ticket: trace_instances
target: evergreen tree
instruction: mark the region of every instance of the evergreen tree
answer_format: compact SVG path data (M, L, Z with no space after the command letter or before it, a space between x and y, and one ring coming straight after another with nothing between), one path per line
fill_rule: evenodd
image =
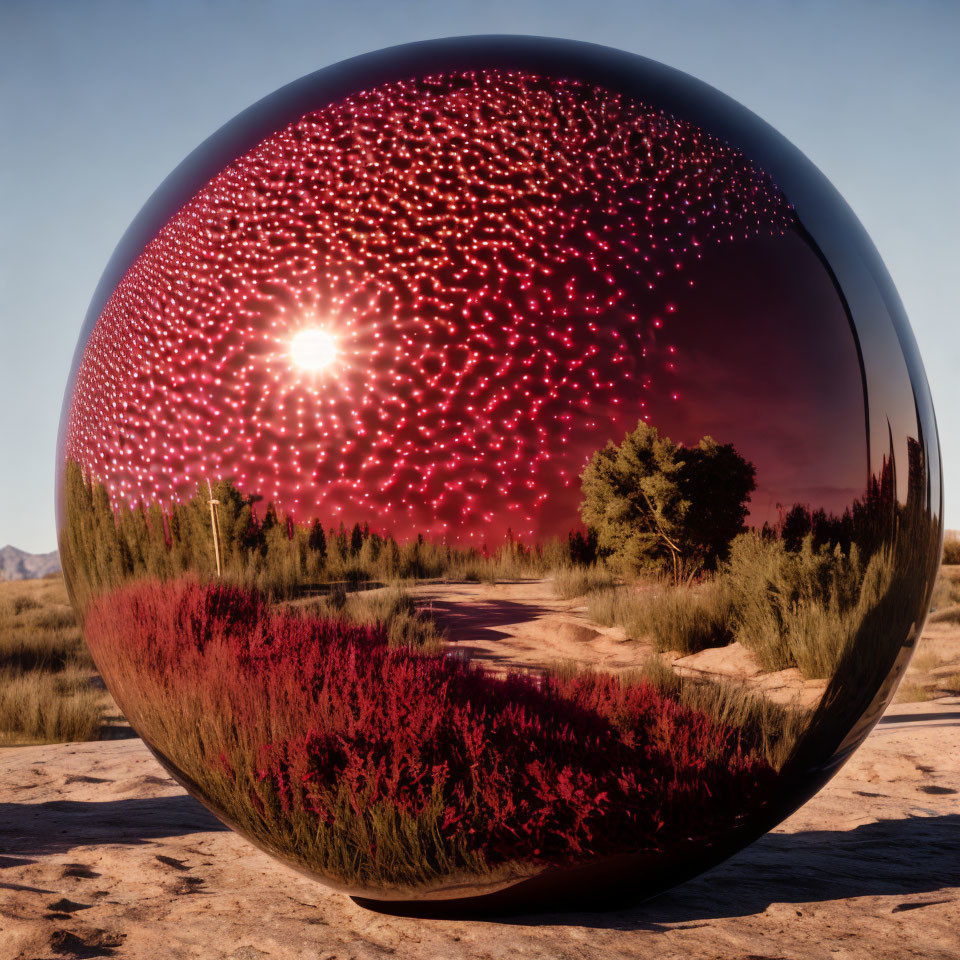
M315 519L311 527L309 541L309 548L317 554L321 559L325 559L326 555L326 539L321 521L319 519Z
M365 537L359 522L356 522L352 528L350 536L350 555L354 557L359 556Z

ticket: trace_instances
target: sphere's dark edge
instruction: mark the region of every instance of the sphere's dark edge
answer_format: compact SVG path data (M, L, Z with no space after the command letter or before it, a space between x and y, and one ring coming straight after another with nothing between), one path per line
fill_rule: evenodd
M430 73L485 68L520 69L553 76L574 78L615 89L695 125L739 150L769 175L791 203L810 244L830 272L848 313L864 376L866 432L909 404L916 419L909 433L921 442L926 473L926 514L933 523L939 552L942 542L942 466L931 396L917 346L900 300L879 255L859 221L829 181L782 135L735 101L699 80L642 56L584 42L513 35L423 41L355 57L306 76L265 97L235 117L192 152L157 189L128 228L109 261L87 311L66 390L58 440L57 499L61 492L60 464L73 389L84 346L111 293L151 239L177 211L232 160L284 125L358 90ZM866 693L861 719L842 743L820 744L806 769L786 778L773 801L737 831L689 864L680 859L667 873L659 863L656 884L637 884L637 869L642 860L635 856L605 867L621 876L623 902L610 902L611 883L597 883L608 909L648 897L728 857L793 812L826 782L871 730L896 690L895 682ZM461 901L455 909L451 901L425 900L404 905L358 898L367 907L418 916L444 916L519 912L559 899L564 877L589 884L594 864L525 880L509 890ZM870 356L895 349L904 362L893 383L869 383ZM923 622L919 622L896 655L896 676L900 677ZM889 390L890 410L875 400L875 386ZM868 474L877 464L867 462Z
M531 878L505 885L491 892L458 897L411 899L378 899L355 894L326 877L319 876L299 863L256 840L206 798L198 783L145 738L140 738L162 768L214 817L257 849L277 860L286 867L339 893L349 895L359 906L385 914L424 919L446 919L507 918L526 914L563 911L608 912L629 907L654 898L669 889L719 864L772 829L782 818L779 810L772 807L761 816L748 818L743 824L705 848L698 843L685 850L672 850L668 860L663 854L633 853L605 857L582 865L549 868Z

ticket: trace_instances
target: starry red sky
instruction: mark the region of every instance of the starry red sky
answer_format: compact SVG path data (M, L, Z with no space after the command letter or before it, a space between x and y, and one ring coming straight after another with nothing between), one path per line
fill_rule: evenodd
M838 510L860 491L865 473L862 399L852 337L823 269L794 231L794 212L767 176L726 145L648 105L576 81L491 70L397 82L355 94L280 129L221 172L166 224L121 281L96 324L82 357L66 435L66 453L107 484L116 500L160 502L191 495L200 479L226 477L300 520L363 521L401 538L419 531L456 542L497 541L509 529L527 538L563 535L578 523L579 473L592 452L646 418L677 440L694 443L703 432L733 443L759 468L752 519L771 519L774 503L804 501ZM324 371L306 371L292 363L290 343L298 331L317 327L333 337L338 355Z

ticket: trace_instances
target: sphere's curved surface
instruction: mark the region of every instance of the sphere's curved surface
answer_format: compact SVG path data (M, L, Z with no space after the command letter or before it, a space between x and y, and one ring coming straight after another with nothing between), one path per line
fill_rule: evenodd
M942 537L940 461L929 391L902 308L875 250L841 199L801 154L748 111L695 80L642 58L580 43L512 37L426 42L357 58L297 81L241 114L188 158L147 204L118 247L91 305L65 400L59 448L58 523L65 576L99 669L131 724L173 774L223 820L290 865L367 901L420 911L636 900L712 864L780 821L825 782L877 721L905 667L927 608Z

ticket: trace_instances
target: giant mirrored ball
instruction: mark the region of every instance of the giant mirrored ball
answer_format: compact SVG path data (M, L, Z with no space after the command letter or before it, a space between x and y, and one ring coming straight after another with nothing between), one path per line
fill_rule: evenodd
M379 908L421 914L613 905L638 900L711 866L778 823L823 785L868 733L893 695L925 617L940 552L942 491L936 427L926 380L900 301L874 248L841 198L799 151L746 109L691 77L640 57L587 44L519 36L418 43L352 59L304 78L250 107L193 152L159 188L125 234L93 297L65 397L59 446L57 512L63 571L97 665L125 716L167 771L227 824L286 864Z

